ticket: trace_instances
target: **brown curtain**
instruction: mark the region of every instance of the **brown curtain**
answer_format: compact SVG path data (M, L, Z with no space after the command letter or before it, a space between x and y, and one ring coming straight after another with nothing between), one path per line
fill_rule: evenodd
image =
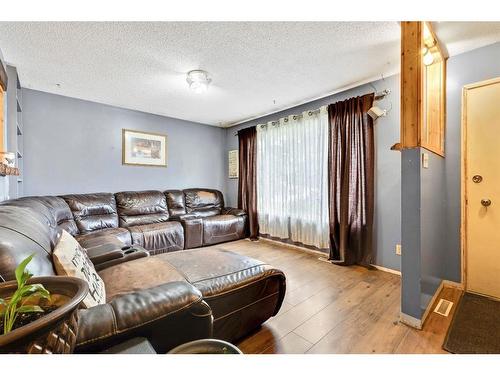
M373 104L374 94L369 94L329 105L329 158L328 163L329 183L330 259L333 263L344 265L357 264L368 265L372 263L372 242L374 199L374 138L373 121L366 113Z
M245 210L248 215L248 234L251 239L257 239L259 230L257 216L257 187L256 174L257 137L256 126L240 130L238 133L239 143L239 168L238 191L238 208Z

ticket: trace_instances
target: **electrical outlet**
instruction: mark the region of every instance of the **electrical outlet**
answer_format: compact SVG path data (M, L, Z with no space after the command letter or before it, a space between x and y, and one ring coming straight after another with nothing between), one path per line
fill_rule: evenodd
M396 255L401 255L401 246L400 244L396 244Z

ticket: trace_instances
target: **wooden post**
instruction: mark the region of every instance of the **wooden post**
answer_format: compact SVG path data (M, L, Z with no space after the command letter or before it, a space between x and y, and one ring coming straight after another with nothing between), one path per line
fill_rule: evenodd
M423 22L403 21L401 24L401 148L412 148L420 146L421 142L421 131L423 124L423 65L421 52L423 48Z

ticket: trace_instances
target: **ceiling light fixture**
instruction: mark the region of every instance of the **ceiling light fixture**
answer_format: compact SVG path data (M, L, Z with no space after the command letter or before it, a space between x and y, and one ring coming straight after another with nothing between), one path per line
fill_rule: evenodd
M197 93L201 93L206 92L211 81L208 75L208 72L201 70L193 70L188 72L186 80L189 85L190 89Z

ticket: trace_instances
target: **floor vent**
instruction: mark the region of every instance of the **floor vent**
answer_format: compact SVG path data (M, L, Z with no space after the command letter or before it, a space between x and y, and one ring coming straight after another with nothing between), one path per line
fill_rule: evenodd
M444 316L446 317L448 316L453 305L453 302L444 299L440 299L435 309L434 308L434 312Z

